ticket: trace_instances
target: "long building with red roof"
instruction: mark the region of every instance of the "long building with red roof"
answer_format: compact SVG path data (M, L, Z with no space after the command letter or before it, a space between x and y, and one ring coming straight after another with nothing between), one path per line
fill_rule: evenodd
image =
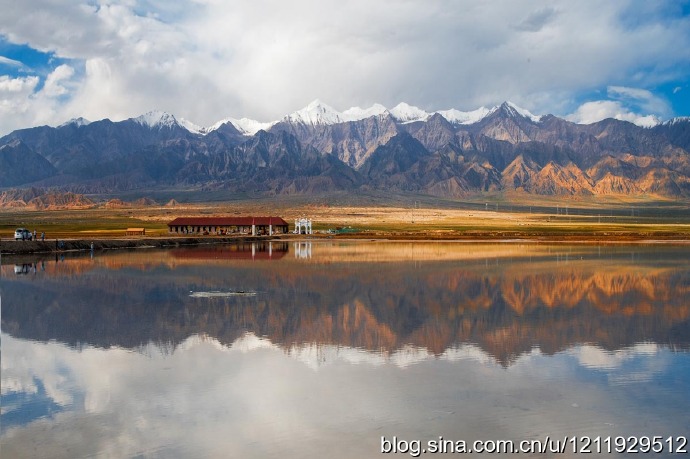
M288 233L288 223L280 217L260 217L249 216L245 217L179 217L168 223L169 232L179 234L210 234L221 235L232 234L265 235L284 234Z

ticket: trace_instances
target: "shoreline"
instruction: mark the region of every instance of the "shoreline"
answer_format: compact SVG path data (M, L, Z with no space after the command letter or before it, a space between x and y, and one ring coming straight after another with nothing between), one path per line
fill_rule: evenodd
M485 243L562 244L588 244L607 245L630 244L690 244L690 238L683 234L652 235L636 233L621 233L610 235L588 234L538 235L523 235L500 232L461 234L432 234L372 232L336 235L323 234L305 235L251 236L222 237L214 236L186 237L111 238L94 238L84 239L70 238L60 239L58 248L55 239L43 241L26 241L4 240L0 241L0 255L17 255L76 252L90 252L92 242L94 251L155 248L162 249L188 246L233 244L250 242L298 240L326 241L437 242Z
M102 238L79 239L71 238L59 239L59 247L55 239L43 241L24 241L4 240L0 242L0 254L5 255L17 255L80 252L90 252L92 242L94 251L157 248L161 249L188 246L206 245L229 244L273 240L279 240L279 237L245 236L232 237L162 237L158 238L120 239Z

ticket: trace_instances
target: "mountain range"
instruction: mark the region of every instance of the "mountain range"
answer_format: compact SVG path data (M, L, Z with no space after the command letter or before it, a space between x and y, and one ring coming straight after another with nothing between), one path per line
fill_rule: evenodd
M690 197L690 118L676 118L647 128L613 118L583 126L552 115L536 116L510 102L466 112L452 109L430 113L404 103L390 109L377 104L367 109L357 107L341 112L317 100L300 110L269 123L231 117L205 128L165 112L156 111L122 121L75 119L56 127L44 126L18 130L0 138L0 188L38 187L69 192L97 194L161 188L187 188L268 194L289 194L376 189L456 198L484 192L514 191L542 195L648 195Z

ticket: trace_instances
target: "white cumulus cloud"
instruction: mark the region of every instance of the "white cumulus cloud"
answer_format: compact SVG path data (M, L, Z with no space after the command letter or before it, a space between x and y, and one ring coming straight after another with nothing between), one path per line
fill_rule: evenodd
M566 119L573 122L583 124L591 124L605 119L612 118L619 120L631 122L640 126L649 127L653 126L659 123L659 119L653 115L644 115L632 112L625 108L621 102L609 100L601 100L583 103L574 113L566 116Z
M607 91L607 99L587 102L578 107L576 111L565 118L571 121L587 124L593 123L608 118L614 118L620 120L628 121L641 126L650 127L659 123L660 119L668 117L672 114L671 106L666 100L645 89L621 86L608 86Z
M72 67L62 64L57 67L45 78L43 86L40 88L40 78L36 76L30 76L13 78L6 75L0 75L0 120L4 121L5 125L14 129L54 123L55 119L62 116L65 112L61 98L67 96L73 91L76 84L74 80L75 72Z
M20 118L23 122L28 120L28 113L31 107L30 98L39 82L39 78L34 76L13 78L6 75L0 75L0 119L5 120ZM19 123L13 123L6 120L7 125L20 127Z
M58 105L46 98L24 102L34 116L18 119L8 116L0 117L0 133L41 118L56 124L75 116L121 119L159 108L204 126L229 116L267 121L277 119L319 98L341 111L353 106L367 107L376 102L392 107L403 100L428 111L452 108L469 110L510 100L537 114L572 112L579 93L612 85L612 98L640 96L619 88L651 87L671 81L689 70L690 18L669 18L657 12L668 9L662 4L649 4L641 14L636 6L623 2L520 0L449 2L444 0L414 1L382 0L378 1L296 0L290 2L194 0L176 2L119 0L13 2L1 0L0 37L69 60L75 73L54 89L60 92ZM655 98L642 96L634 113L663 115Z
M53 72L49 74L45 81L45 83L41 93L48 97L55 97L63 95L69 91L63 83L67 82L75 73L73 68L68 65L62 64L56 68Z

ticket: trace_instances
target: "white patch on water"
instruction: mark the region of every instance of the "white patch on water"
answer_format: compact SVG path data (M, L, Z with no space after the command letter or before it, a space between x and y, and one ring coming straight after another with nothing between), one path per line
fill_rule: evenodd
M219 291L210 291L204 292L203 290L199 292L190 292L190 297L195 298L208 298L231 297L236 297L238 296L243 297L256 296L257 292L249 291L231 291L227 292Z

